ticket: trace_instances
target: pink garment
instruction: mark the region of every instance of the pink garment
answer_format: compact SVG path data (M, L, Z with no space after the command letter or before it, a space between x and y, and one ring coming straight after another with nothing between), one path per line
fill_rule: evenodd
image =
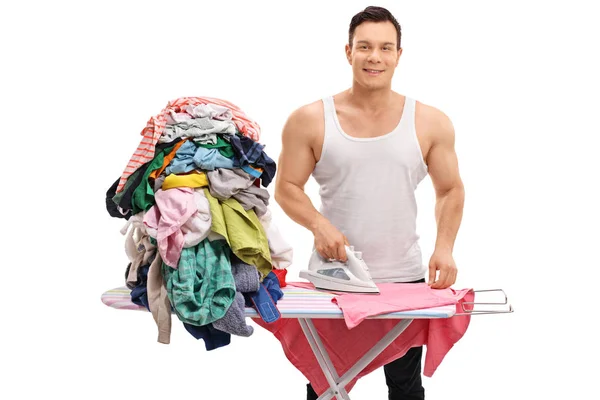
M369 317L394 312L415 310L448 305L455 304L471 289L454 290L450 288L446 289L433 289L426 283L382 283L377 285L380 291L380 295L350 294L342 294L334 297L332 301L337 304L343 313L348 329L352 329Z
M154 158L155 152L155 146L166 128L167 116L171 116L171 111L178 113L184 111L187 106L196 106L200 104L209 104L211 103L229 108L233 116L232 120L236 125L241 134L250 138L255 141L258 141L260 137L260 127L256 122L252 120L237 106L227 101L216 98L206 97L182 97L173 101L169 101L166 107L157 115L150 118L141 133L142 138L138 147L130 159L125 169L122 174L116 190L117 194L122 191L129 176L145 163L150 161Z
M436 319L414 319L401 335L380 354L346 386L347 391L351 390L359 378L404 355L411 347L426 346L426 352L423 372L425 376L431 377L445 356L466 331L470 321L470 315ZM312 320L337 372L340 377L349 369L389 331L400 321L392 319L366 319L351 329L347 327L346 322L338 319L324 319L316 318ZM330 387L296 318L282 318L268 325L259 318L253 318L256 323L274 334L281 344L287 358L311 383L316 393L320 395ZM457 313L462 312L461 302L473 302L474 292L470 290L460 290L460 297L453 300L457 308ZM346 302L342 301L346 306L346 313L351 312ZM361 316L369 311L359 310ZM295 282L287 285L303 286Z
M198 210L194 196L194 192L192 188L184 187L178 187L165 190L159 189L155 194L155 198L156 204L147 211L143 221L149 231L156 230L156 237L159 253L162 258L164 263L173 268L177 268L180 255L184 245L184 235L182 231L182 227Z

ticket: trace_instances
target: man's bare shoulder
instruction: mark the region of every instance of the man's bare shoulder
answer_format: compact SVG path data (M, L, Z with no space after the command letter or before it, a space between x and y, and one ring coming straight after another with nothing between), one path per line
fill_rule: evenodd
M288 118L288 122L291 122L295 124L299 124L303 125L307 124L311 125L318 123L322 121L324 117L323 105L321 100L317 100L317 101L304 105L293 111Z
M287 119L283 132L284 136L291 135L295 136L299 135L308 140L315 139L324 128L324 114L322 102L323 101L320 100L304 105L293 111Z
M429 138L432 142L452 140L454 139L454 127L449 117L441 110L433 106L417 101L416 104L416 122L422 129L421 133Z

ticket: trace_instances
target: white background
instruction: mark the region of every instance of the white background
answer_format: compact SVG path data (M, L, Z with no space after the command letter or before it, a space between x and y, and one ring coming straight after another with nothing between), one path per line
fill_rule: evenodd
M184 96L214 96L234 102L261 125L266 154L278 160L282 125L293 109L351 86L351 69L343 56L350 18L370 3L361 1L302 1L294 2L221 1L157 2L4 2L0 8L2 146L2 295L0 399L60 398L65 399L194 399L217 398L305 399L305 379L286 359L276 338L258 327L251 338L233 337L231 345L208 353L174 318L171 345L157 344L155 325L150 313L119 311L104 306L99 299L104 291L122 285L127 260L119 230L125 221L109 217L105 209L105 192L120 174L140 140L139 134L149 117L158 113L169 100ZM424 379L428 399L597 398L598 333L589 326L597 316L598 249L598 118L599 100L598 23L590 2L502 1L381 1L401 23L403 52L392 89L443 110L454 122L460 169L466 189L466 203L454 255L460 272L455 288L505 289L516 313L473 317L467 334L449 353L432 378ZM272 199L271 206L277 225L294 247L295 258L288 275L292 281L307 262L313 238L308 231L292 222ZM435 242L434 197L431 182L427 177L418 188L419 214L417 226L426 263ZM352 399L385 399L388 393L380 369L359 381L351 393ZM317 186L312 179L306 188L318 207Z

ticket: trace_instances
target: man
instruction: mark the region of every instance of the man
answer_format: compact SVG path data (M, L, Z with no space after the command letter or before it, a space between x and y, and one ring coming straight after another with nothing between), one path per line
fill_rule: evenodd
M454 147L454 131L451 121L439 110L392 91L392 78L401 56L401 27L389 11L379 7L368 7L351 18L346 56L353 71L352 87L342 92L299 108L289 116L282 133L282 149L279 159L274 197L287 215L313 233L315 249L324 257L346 261L345 245L352 245L361 252L375 282L424 282L427 269L423 264L416 229L417 206L414 192L419 182L429 173L436 193L437 240L428 267L428 282L434 289L448 288L456 282L457 269L451 253L462 217L464 191ZM384 366L390 399L425 399L421 378L422 346L410 350L402 357ZM320 186L321 208L318 212L303 189L311 173ZM309 383L307 399L317 399Z

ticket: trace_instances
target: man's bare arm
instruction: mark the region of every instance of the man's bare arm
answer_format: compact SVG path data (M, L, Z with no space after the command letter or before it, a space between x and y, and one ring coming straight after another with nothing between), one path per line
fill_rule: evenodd
M292 113L286 122L282 134L282 146L279 158L274 198L288 216L297 223L314 232L318 218L320 214L304 191L304 187L314 169L316 162L311 144L314 139L314 135L311 131L309 106L305 106Z
M437 225L437 237L434 250L429 263L429 277L428 281L433 289L446 289L455 283L458 271L452 254L457 233L462 219L464 200L464 187L459 173L458 162L454 147L455 139L455 133L451 122L445 114L438 110L429 108L429 134L433 141L427 157L428 169L436 194L436 200L435 213ZM439 276L435 277L439 270Z
M321 104L317 102L300 108L290 115L284 127L282 134L282 147L278 162L278 171L276 176L275 193L274 198L286 214L297 223L310 230L315 238L315 249L324 257L346 261L346 256L344 244L348 244L343 234L318 212L304 191L304 187L316 165L316 161L313 148L318 133L323 131L322 122L324 118Z
M429 172L436 194L436 200L435 213L437 225L437 237L435 246L436 250L446 250L452 252L459 227L462 219L465 191L459 172L458 162L454 147L455 141L455 134L453 126L447 116L438 111L433 126L435 130L433 143L427 158Z

